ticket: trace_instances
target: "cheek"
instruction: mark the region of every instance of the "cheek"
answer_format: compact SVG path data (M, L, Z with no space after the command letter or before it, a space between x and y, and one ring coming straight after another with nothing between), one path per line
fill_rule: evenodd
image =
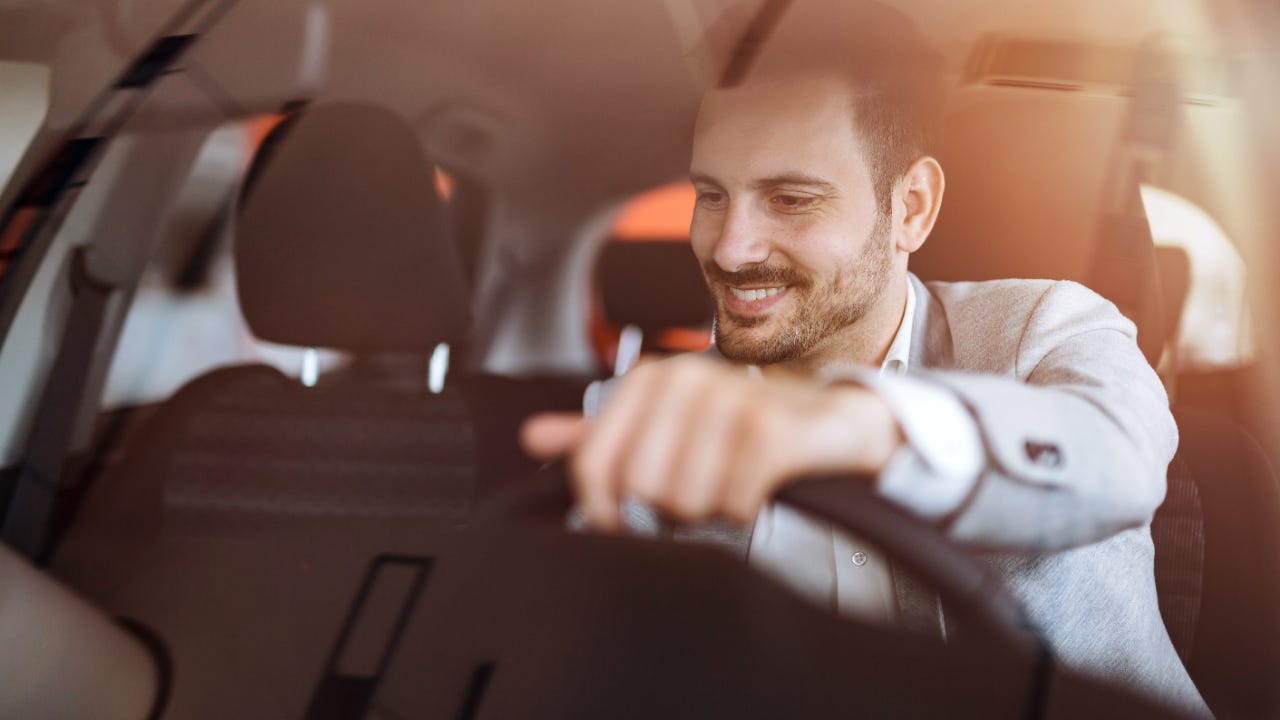
M720 233L722 214L702 211L695 211L690 224L690 242L694 253L700 262L705 262L710 256Z
M786 234L785 255L790 264L808 273L816 280L830 280L841 274L857 262L858 254L854 239L820 222L811 222L802 227L799 223L778 232Z

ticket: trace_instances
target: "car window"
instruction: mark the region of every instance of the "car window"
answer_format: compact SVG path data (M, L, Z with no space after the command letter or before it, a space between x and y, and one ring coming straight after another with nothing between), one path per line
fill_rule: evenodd
M1183 197L1150 184L1141 188L1143 202L1156 246L1174 252L1186 266L1185 300L1176 320L1176 333L1172 345L1170 363L1177 372L1224 370L1251 364L1255 356L1247 268L1239 251L1221 226L1205 210ZM1166 279L1173 282L1173 272Z
M0 60L0 85L7 99L0 111L0 198L11 198L13 191L9 186L14 172L44 120L49 100L49 87L50 69L43 65ZM0 240L0 279L4 275L20 240L19 233L10 229Z
M34 3L0 8L0 486L0 522L22 482L50 485L54 518L73 543L47 556L58 579L114 615L141 614L173 637L179 677L177 708L200 708L206 698L264 701L262 717L299 716L363 572L402 546L426 556L480 504L471 470L505 453L495 484L529 479L517 442L521 422L535 410L578 410L589 382L597 400L638 357L702 352L714 346L714 323L689 235L695 197L687 176L695 117L706 88L749 76L779 21L821 3L751 0L417 2L413 0L235 3L194 1L173 17L175 3ZM1274 135L1280 19L1261 0L1154 0L1027 3L1020 0L887 0L910 15L941 53L945 81L939 151L947 186L938 225L907 267L927 283L1036 278L1079 281L1106 296L1140 325L1143 347L1177 417L1205 417L1243 432L1244 447L1280 468L1280 386L1276 355L1280 234L1274 197L1280 158ZM244 320L236 286L235 216L248 174L282 122L339 103L390 113L419 144L459 256L441 252L437 264L460 263L459 293L446 303L364 319L369 326L475 317L455 342L383 354L261 342ZM196 439L179 447L171 400L216 369L265 365L305 412L203 416L182 429ZM14 196L50 161L78 141L98 153L45 216L50 232L32 242ZM1053 486L1059 447L1020 438L1008 446L974 445L991 457L1031 458L1034 492ZM455 492L430 532L400 522L418 508L399 499L433 483ZM110 295L87 346L74 332L87 285ZM139 533L186 532L173 547L131 542L135 514ZM309 661L276 678L259 666L290 652ZM472 679L478 698L491 673L502 683L506 666L482 663ZM305 447L300 456L262 460L252 455L275 444ZM117 421L142 405L134 426L152 431L116 437ZM850 545L831 565L863 567L867 553ZM625 285L625 314L611 317L608 295ZM219 445L221 434L249 436L244 453ZM329 147L357 151L369 138L352 133ZM1175 504L1200 502L1185 484L1167 494ZM153 474L112 475L160 457ZM333 463L314 459L351 448L365 454ZM192 51L175 62L165 48L190 42ZM498 581L486 598L518 597ZM35 433L57 415L64 433ZM1280 528L1279 516L1241 528ZM231 399L253 405L255 385ZM353 231L348 248L370 240Z

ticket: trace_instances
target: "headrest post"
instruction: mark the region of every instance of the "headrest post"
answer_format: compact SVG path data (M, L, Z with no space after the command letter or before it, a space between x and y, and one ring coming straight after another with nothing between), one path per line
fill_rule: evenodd
M439 343L435 348L431 356L428 366L428 387L431 393L440 394L444 388L449 365L450 353L450 347L448 343Z
M614 372L615 377L623 375L634 366L640 356L643 340L643 332L639 326L634 324L629 324L623 328L619 340L615 357Z
M302 384L306 387L313 387L317 384L319 368L319 354L317 349L313 347L308 347L303 350L301 367L299 376Z

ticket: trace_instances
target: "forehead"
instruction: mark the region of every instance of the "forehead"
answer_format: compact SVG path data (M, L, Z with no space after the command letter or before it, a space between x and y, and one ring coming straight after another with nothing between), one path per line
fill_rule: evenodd
M852 181L867 173L853 113L852 97L848 86L835 78L823 76L757 80L736 88L711 90L703 97L694 134L691 173L711 176L726 182L748 182L753 179L795 172L824 175L834 180Z

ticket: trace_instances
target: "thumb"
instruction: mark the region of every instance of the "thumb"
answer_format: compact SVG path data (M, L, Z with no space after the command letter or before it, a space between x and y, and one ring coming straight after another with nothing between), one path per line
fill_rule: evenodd
M541 413L524 420L520 432L520 444L527 455L539 460L551 460L564 456L576 448L585 435L588 425L581 413Z

